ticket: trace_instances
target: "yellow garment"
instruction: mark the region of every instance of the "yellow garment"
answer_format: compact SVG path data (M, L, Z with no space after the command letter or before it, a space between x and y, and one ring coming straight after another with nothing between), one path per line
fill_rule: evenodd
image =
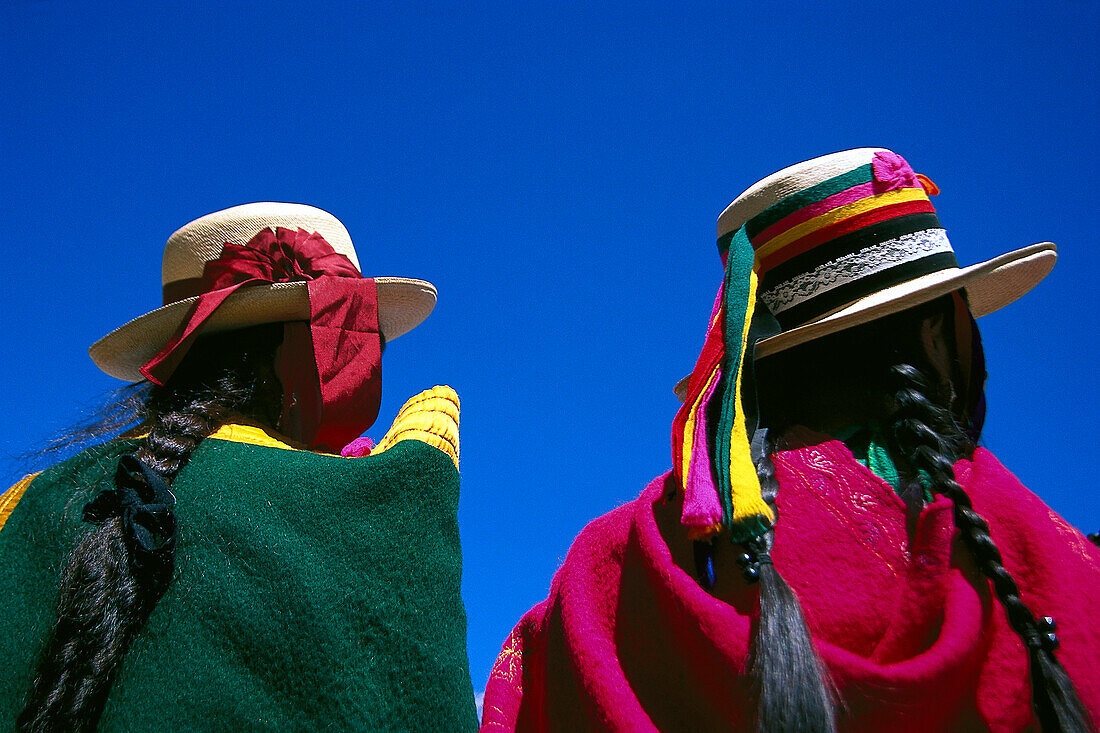
M26 476L10 488L0 496L0 530L23 495L26 489L39 473Z
M447 386L436 386L419 394L408 400L399 412L390 429L377 446L371 451L372 456L383 452L403 440L419 440L446 453L458 468L459 457L459 399L454 390Z
M290 450L302 450L293 447L279 440L259 427L249 425L233 424L225 424L207 437L227 441Z

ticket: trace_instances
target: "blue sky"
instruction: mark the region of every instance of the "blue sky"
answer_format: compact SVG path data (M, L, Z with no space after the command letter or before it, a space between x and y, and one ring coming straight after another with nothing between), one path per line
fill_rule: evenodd
M716 216L743 188L787 164L841 149L875 144L895 149L943 189L935 204L964 265L1045 239L1059 244L1060 260L1052 275L1023 300L981 320L990 368L987 447L1070 522L1091 532L1100 528L1094 476L1097 251L1092 224L1097 148L1099 3L1083 0L1039 4L697 3L310 4L281 2L92 3L0 1L0 212L7 237L0 375L8 386L0 442L4 483L12 483L28 465L12 458L74 422L116 384L89 361L85 349L107 331L159 304L160 253L167 235L194 217L238 203L267 200L313 203L334 213L349 227L366 274L423 277L439 286L440 301L429 321L387 349L383 411L371 435L379 437L406 397L439 382L453 385L462 396L462 533L471 672L479 690L510 627L546 590L574 535L592 518L633 497L671 464L669 427L678 405L670 388L694 364L721 272L714 242Z

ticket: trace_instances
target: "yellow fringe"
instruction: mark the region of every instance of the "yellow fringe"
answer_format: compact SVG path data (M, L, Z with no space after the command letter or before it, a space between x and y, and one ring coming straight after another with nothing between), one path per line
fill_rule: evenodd
M685 423L682 447L682 466L681 488L686 488L691 459L694 449L694 438L696 430L696 424L699 410L703 399L709 389L717 374L717 369L709 375L704 386L692 406Z
M723 527L722 523L717 523L699 527L689 527L687 535L690 540L706 540L711 538L720 533Z
M2 529L8 518L24 494L27 488L31 483L41 472L39 472L24 477L0 496L0 529Z
M735 524L754 516L764 516L771 522L775 522L775 515L761 496L761 489L751 455L749 439L746 435L746 420L742 403L739 397L735 402L733 437L730 442L730 477L732 510L731 524ZM756 299L757 275L754 269L750 274L749 295L740 346L742 355L733 388L740 397L743 367L746 360L754 358L746 346Z

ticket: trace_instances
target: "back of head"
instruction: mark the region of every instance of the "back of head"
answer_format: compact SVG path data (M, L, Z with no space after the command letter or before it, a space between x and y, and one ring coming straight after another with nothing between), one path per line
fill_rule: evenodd
M805 343L759 360L756 367L762 424L777 433L797 424L826 434L853 426L886 425L895 409L891 368L898 364L911 364L933 379L929 397L936 404L951 411L959 421L966 421L978 396L966 377L975 358L970 353L962 355L957 347L955 304L951 295ZM975 388L982 389L980 379Z
M21 731L94 730L116 672L129 644L171 582L174 566L175 516L170 506L158 510L157 525L167 530L155 549L136 547L118 515L99 518L70 554L63 574L56 623L40 657L38 669L19 721ZM282 395L274 370L275 354L282 337L281 323L200 337L165 385L152 385L136 416L144 434L133 456L151 471L145 483L161 481L169 485L204 438L230 419L249 421L274 429L281 411Z

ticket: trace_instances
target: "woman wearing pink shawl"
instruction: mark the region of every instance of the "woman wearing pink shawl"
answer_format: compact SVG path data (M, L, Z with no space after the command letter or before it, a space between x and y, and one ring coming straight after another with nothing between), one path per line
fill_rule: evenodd
M637 499L592 522L576 539L545 600L525 615L505 643L486 688L482 730L761 731L1093 730L1100 717L1100 627L1092 618L1100 603L1100 550L1032 494L978 442L984 417L984 360L975 319L1013 302L1041 280L1055 263L1055 247L1042 242L972 266L960 267L928 197L939 190L887 149L860 149L829 155L784 169L752 186L724 211L717 226L725 273L697 367L677 389L685 401L673 424L673 470L653 481Z

